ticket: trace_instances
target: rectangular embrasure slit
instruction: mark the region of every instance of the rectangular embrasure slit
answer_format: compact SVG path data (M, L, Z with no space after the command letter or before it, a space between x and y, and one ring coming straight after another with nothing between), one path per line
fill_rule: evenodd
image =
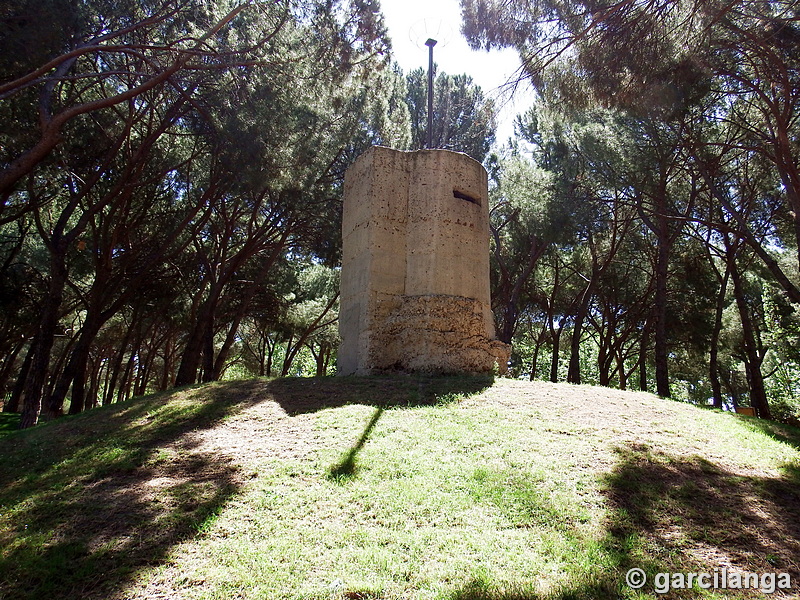
M460 199L480 206L480 199L455 189L454 188L453 193L454 198Z

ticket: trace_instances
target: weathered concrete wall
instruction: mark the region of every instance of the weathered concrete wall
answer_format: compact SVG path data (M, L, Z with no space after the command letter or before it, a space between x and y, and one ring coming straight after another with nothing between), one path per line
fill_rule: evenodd
M439 372L491 372L496 362L503 369L508 355L508 346L494 340L493 318L490 307L489 268L488 188L486 172L478 162L463 154L442 150L404 152L374 146L352 164L345 177L343 228L343 260L341 289L339 369L340 374L364 374L392 370Z

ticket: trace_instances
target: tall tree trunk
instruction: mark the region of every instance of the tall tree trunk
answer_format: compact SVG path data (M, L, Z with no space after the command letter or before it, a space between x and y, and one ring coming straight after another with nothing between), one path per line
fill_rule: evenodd
M182 356L175 383L175 387L191 385L198 381L198 370L202 367L209 376L213 375L213 347L214 325L216 310L225 283L221 281L216 281L211 284L206 300L201 304L194 322Z
M124 338L119 344L119 348L113 363L112 370L111 378L102 402L104 406L112 403L114 398L114 394L118 392L117 383L122 372L123 363L126 351L130 343L134 330L138 325L139 308L135 307L131 319L131 324L127 329ZM119 393L116 399L121 400Z
M659 219L660 230L658 237L658 254L655 273L654 321L655 363L656 391L659 396L667 398L671 396L668 369L668 343L667 320L668 296L668 277L670 246L668 239L668 225L666 217L662 215Z
M294 334L290 333L288 338L286 342L286 348L284 354L283 361L281 369L281 376L284 377L289 374L288 373L295 356L295 353L292 353Z
M215 335L215 318L213 312L206 320L202 336L202 371L201 382L206 383L216 380L215 371L215 345L214 341Z
M239 328L254 295L255 286L251 285L244 297L240 299L240 305L231 323L225 338L218 352L213 364L213 380L216 381L220 379L231 350L236 341ZM259 275L265 275L264 271ZM263 371L263 360L261 370Z
M648 391L647 355L649 335L649 320L644 324L640 341L639 374L639 390L646 392Z
M132 352L126 364L120 383L118 394L118 402L123 402L129 399L131 395L131 389L136 352Z
M614 358L613 329L617 326L612 312L605 306L600 316L600 324L595 327L598 337L598 354L597 358L598 376L598 384L605 387L611 387L612 369Z
M266 362L265 375L268 377L272 377L274 353L277 347L277 340L272 343L268 345L268 353L266 358Z
M163 368L159 387L159 391L166 390L170 385L174 363L175 343L175 338L173 330L168 332L165 338L163 354Z
M4 404L3 412L15 413L20 412L21 399L23 394L25 382L32 362L33 354L32 346L28 351L19 372L17 381L13 389L9 401Z
M322 371L322 376L327 376L333 354L333 347L329 343L326 347L325 354L324 353L325 358Z
M97 406L100 387L102 364L102 360L98 358L89 365L89 374L86 381L89 383L89 388L86 395L85 406L86 410L92 409Z
M543 347L548 335L548 328L543 326L540 329L535 342L533 356L531 362L530 377L530 381L534 381L537 377L538 371L538 357Z
M536 380L538 369L538 357L541 346L541 334L535 344L533 354L531 361L530 368L529 380L532 381Z
M560 326L556 330L551 323L552 350L550 374L550 381L554 383L558 383L558 375L560 348L560 339L562 330Z
M50 266L50 280L48 293L43 304L40 322L32 346L33 355L24 386L24 405L21 419L20 428L28 428L37 424L40 415L43 393L50 364L51 354L57 328L64 290L67 279L67 272L64 257L66 248L55 246L59 249L51 255Z
M43 409L51 417L59 417L63 412L63 404L71 384L72 390L69 414L77 414L83 411L85 398L84 398L86 370L92 343L96 338L101 326L97 312L90 310L81 330L78 341L70 354L69 359Z
M511 344L516 327L518 316L518 310L515 301L509 299L505 304L503 308L503 321L502 326L498 334L498 339L507 344Z
M613 354L610 354L606 346L601 339L601 342L598 351L598 365L599 385L606 387L610 387L611 381L611 375L610 371L613 358Z
M269 344L268 338L266 334L262 334L259 339L258 346L259 375L259 376L264 377L266 374L266 366L267 360L268 342Z
M581 383L580 355L581 343L584 322L587 317L590 304L594 293L595 281L594 271L591 279L584 290L578 310L575 315L574 324L570 345L570 357L567 380L570 383L577 384Z
M740 391L733 381L730 373L724 370L720 372L720 377L721 381L727 389L732 402L733 408L735 411L740 405Z
M210 298L202 307L192 328L190 334L183 352L179 368L176 376L175 387L181 387L187 385L191 385L197 382L198 372L203 354L204 346L207 340L206 332L209 325L208 321L213 312L210 306Z
M726 268L724 276L720 284L720 288L717 297L714 325L710 342L709 374L712 390L712 395L713 407L722 409L723 405L722 389L719 374L718 360L719 350L719 341L722 328L722 323L725 304L725 300L730 272L730 268L726 262Z
M14 367L18 356L24 346L24 342L21 342L14 345L10 352L5 357L3 367L0 371L0 390L6 389L6 385L14 370Z
M619 389L623 390L627 390L627 374L625 370L625 364L623 352L623 347L621 342L616 350L615 355L618 376L619 382Z
M134 396L140 396L145 394L147 390L147 384L150 378L151 368L153 360L153 351L152 353L148 347L148 352L144 360L140 351L139 355L139 359L134 388Z
M731 279L733 283L734 294L742 326L744 346L746 358L746 370L749 387L751 404L760 418L772 419L761 370L761 364L763 359L760 355L756 339L754 326L745 295L740 272L736 264L735 249L728 256Z
M331 353L331 346L325 342L321 342L320 347L318 352L314 352L313 345L309 345L310 348L315 359L316 367L316 377L322 377L326 375L328 360Z

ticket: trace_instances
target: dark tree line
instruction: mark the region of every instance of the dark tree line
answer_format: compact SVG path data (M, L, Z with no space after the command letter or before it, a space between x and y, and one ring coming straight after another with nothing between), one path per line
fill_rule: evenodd
M388 42L376 4L337 2L206 3L171 1L152 3L20 3L3 16L0 117L4 123L0 176L3 310L2 386L9 391L5 409L22 411L24 426L61 414L68 398L70 413L150 389L220 378L243 321L266 303L276 319L279 307L299 284L287 258L333 264L336 254L325 241L338 217L337 186L354 140L381 141L391 115L375 112L371 121L358 120L387 83Z
M97 2L20 2L0 13L0 379L5 410L23 412L23 426L160 389L240 375L327 374L336 360L341 183L346 167L372 143L415 149L427 138L424 71L402 72L393 65L378 3L351 0L200 3L193 0L109 3ZM462 0L465 32L476 46L515 46L540 100L516 121L516 141L494 153L495 106L466 75L437 74L434 145L466 152L486 165L491 179L492 289L498 336L514 346L514 370L527 376L643 389L716 406L750 404L761 417L790 418L800 413L800 288L798 11L790 2L594 2Z
M417 127L409 118L414 82L390 64L390 46L377 1L278 0L264 3L179 1L92 2L19 2L0 11L0 308L0 383L6 411L22 412L22 427L151 391L219 379L229 372L241 375L327 374L335 362L341 185L345 168L372 143L410 149ZM462 120L442 140L482 160L493 132L493 109L469 79L442 75L442 108ZM467 126L480 114L483 129Z
M465 32L476 47L510 46L520 51L525 76L539 91L541 104L517 122L521 141L498 162L493 217L495 244L494 305L503 337L517 342L519 361L524 354L533 378L544 346L551 350L550 377L578 383L584 379L626 387L635 375L639 387L667 396L677 395L715 403L748 401L761 417L771 417L770 397L781 405L781 415L797 414L798 374L796 354L800 276L797 190L800 147L800 14L792 2L676 2L669 0L594 2L462 0ZM562 337L570 336L566 357L560 357Z

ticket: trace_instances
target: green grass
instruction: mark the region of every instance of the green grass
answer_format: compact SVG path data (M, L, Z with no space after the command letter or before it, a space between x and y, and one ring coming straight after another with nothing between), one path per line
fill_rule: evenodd
M20 415L16 413L6 413L0 412L0 438L9 433L18 429L20 421Z
M0 443L0 598L176 598L524 600L762 597L760 592L686 590L661 597L650 584L637 593L625 586L625 574L631 567L642 567L650 578L663 571L709 571L731 564L741 570L792 572L796 590L800 579L800 430L636 394L586 387L475 378L397 377L226 382L143 398L6 436Z

